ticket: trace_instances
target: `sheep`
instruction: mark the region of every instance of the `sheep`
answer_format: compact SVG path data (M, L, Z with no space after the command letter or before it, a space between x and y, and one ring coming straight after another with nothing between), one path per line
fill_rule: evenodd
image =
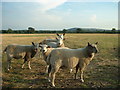
M65 47L63 40L64 39L58 38L56 38L56 42L50 42L45 44L53 48L64 47Z
M44 40L40 43L45 44L46 44L50 42L57 42L57 40L55 39L46 39ZM65 40L64 35L65 37L65 33L64 33L60 35L57 33L56 35L58 36L58 40L59 39Z
M62 49L60 48L62 47L57 48L52 48L49 46L45 44L41 44L40 42L39 47L41 47L40 51L41 51L44 59L47 65L46 69L46 73L48 73L48 68L49 66L46 60L47 60L48 55L50 54L53 49ZM68 47L63 47L61 48L65 48L68 49ZM70 70L70 72L71 74L72 70Z
M43 58L47 65L46 68L46 72L47 74L48 70L49 65L48 65L46 60L48 56L50 53L54 48L52 48L49 46L45 44L42 44L40 43L39 47L41 47L40 52L42 52Z
M83 83L84 82L83 77L83 72L85 68L90 62L93 58L96 53L98 52L97 45L98 42L94 44L90 44L89 41L87 46L83 48L73 49L56 49L52 50L52 51L49 55L47 59L48 64L49 62L48 75L48 81L51 82L53 87L55 87L54 81L55 79L55 75L59 69L60 67L64 66L70 69L73 69L75 66L76 70L75 77L76 80L76 76L79 68L80 74L80 79Z
M11 65L11 62L12 58L17 59L24 59L24 61L22 67L23 69L24 67L24 65L26 61L28 61L28 65L29 69L31 69L30 62L30 61L36 54L38 50L38 44L34 44L32 41L32 45L19 45L11 44L13 45L8 45L3 52L5 53L6 51L7 59L8 67L8 71L9 71L11 67L12 69Z

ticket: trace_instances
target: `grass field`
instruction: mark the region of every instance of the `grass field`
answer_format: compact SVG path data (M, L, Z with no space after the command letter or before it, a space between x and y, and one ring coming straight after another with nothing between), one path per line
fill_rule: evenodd
M116 88L119 84L118 80L118 36L117 34L66 34L65 38L66 38L64 42L65 42L65 46L69 47L70 48L79 48L83 47L87 45L87 42L96 43L94 42L99 42L98 47L99 51L100 51L94 58L91 62L86 69L84 73L84 78L85 82L83 83L81 83L79 79L75 80L74 79L74 72L70 73L69 72L67 69L60 69L56 75L56 81L55 79L56 88L96 88L100 87L105 88ZM43 59L37 54L35 58L31 61L31 65L32 69L30 70L29 71L27 64L23 70L21 67L23 60L12 60L12 68L9 73L6 68L7 65L6 60L6 54L2 54L2 78L3 82L2 83L2 87L21 88L52 88L50 84L47 80L46 78L47 76L43 74L45 71L45 65L46 65ZM9 44L19 44L30 45L32 41L38 43L43 40L49 38L55 38L55 34L3 34L2 37L2 50Z

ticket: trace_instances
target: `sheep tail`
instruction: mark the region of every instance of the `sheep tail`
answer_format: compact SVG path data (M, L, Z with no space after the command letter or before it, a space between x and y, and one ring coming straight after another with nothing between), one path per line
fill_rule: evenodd
M7 48L8 47L6 47L3 52L4 54L6 52Z

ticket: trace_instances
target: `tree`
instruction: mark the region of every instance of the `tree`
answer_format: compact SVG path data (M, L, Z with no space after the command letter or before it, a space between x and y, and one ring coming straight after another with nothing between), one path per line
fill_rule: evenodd
M63 33L66 33L68 31L65 29L63 29Z
M12 33L14 31L10 28L8 28L7 33Z
M76 31L76 33L79 33L83 30L81 28L77 28Z
M28 33L35 33L35 29L31 27L28 27Z
M115 32L117 30L114 28L112 28L112 32Z

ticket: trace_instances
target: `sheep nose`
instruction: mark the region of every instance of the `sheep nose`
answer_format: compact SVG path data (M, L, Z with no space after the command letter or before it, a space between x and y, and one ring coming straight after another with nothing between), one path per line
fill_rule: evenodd
M99 51L97 49L95 53L99 53Z
M45 52L45 50L42 51Z
M37 50L38 49L35 49L35 53Z
M60 45L60 43L57 44Z

